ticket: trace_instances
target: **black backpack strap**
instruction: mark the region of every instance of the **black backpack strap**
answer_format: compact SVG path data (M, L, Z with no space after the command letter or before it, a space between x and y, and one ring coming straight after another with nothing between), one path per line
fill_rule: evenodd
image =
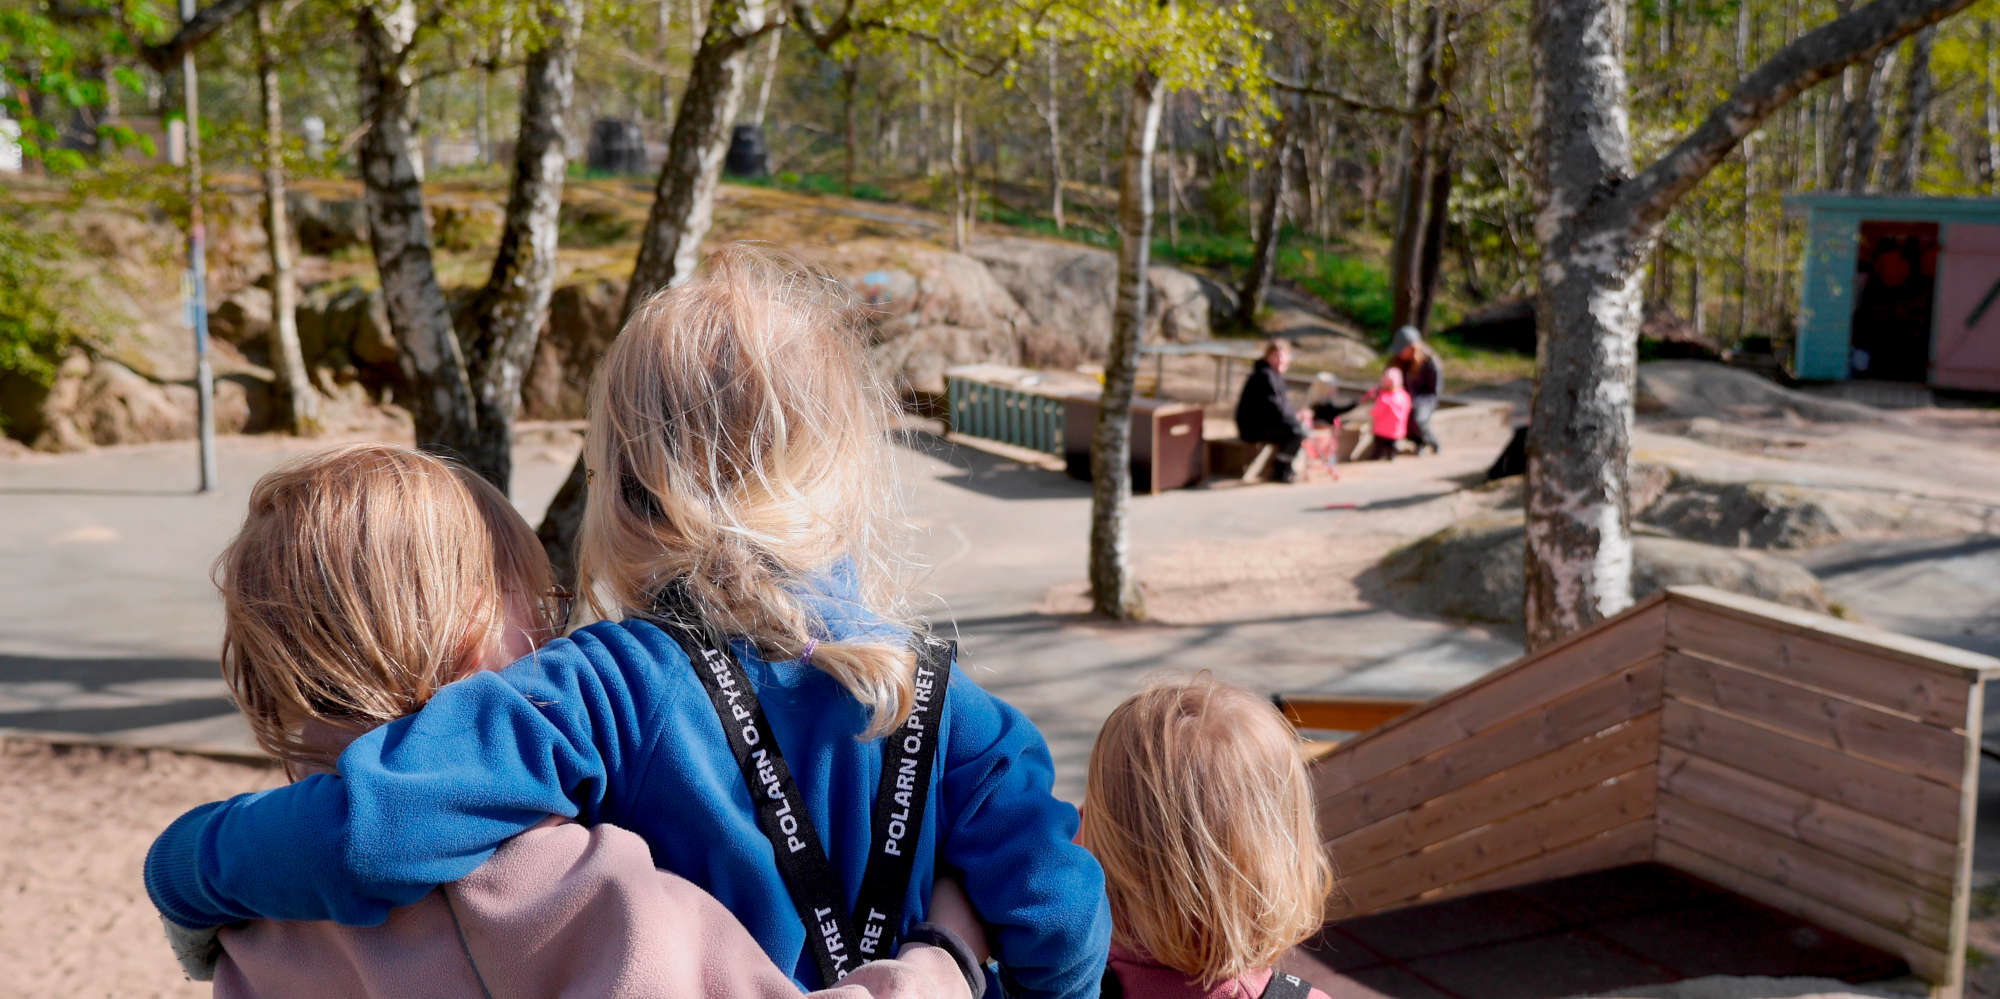
M1260 999L1308 999L1312 987L1298 977L1275 970L1266 988L1262 993Z
M836 875L805 807L805 800L781 753L748 676L737 659L707 632L698 633L670 618L657 622L681 645L710 700L745 781L760 828L771 845L780 873L806 932L807 942L824 987L844 977L856 965L849 944L855 937Z
M1107 964L1102 979L1100 989L1100 999L1123 999L1122 983L1118 979L1114 968Z
M948 684L956 654L956 644L920 633L910 641L915 661L913 700L907 720L885 739L882 773L872 812L870 851L854 910L859 930L857 943L863 962L889 957L900 930L914 862L914 846L924 826Z

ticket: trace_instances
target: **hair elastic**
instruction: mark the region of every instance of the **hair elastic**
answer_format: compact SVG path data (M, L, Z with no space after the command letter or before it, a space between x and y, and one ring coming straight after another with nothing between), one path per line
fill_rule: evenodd
M816 639L809 638L799 658L800 662L807 665L811 665L811 658L817 645Z

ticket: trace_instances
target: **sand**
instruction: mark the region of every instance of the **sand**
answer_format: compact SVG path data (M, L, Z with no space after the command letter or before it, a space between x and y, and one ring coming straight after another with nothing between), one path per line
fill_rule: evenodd
M209 986L186 981L170 954L140 876L145 851L155 835L184 810L209 800L282 782L278 769L159 751L57 745L21 738L0 738L0 813L14 818L0 827L0 965L7 969L0 994L27 997L189 997L210 995Z

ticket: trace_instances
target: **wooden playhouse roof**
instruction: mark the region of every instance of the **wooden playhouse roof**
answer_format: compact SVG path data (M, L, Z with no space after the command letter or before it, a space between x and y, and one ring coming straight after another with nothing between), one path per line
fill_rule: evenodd
M1707 588L1675 588L1342 744L1312 764L1322 828L1346 889L1332 917L1346 918L1644 861L1666 864L1893 954L1949 996L1962 988L1984 679L2000 673L2000 660Z

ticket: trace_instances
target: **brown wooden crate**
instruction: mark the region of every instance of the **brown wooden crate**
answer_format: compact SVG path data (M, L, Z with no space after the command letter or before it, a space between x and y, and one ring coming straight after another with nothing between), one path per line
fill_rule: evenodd
M1560 748L1658 708L1663 664L1656 658L1597 680L1564 696L1554 697L1534 711L1472 736L1447 743L1442 750L1343 791L1333 791L1319 781L1329 764L1344 756L1345 746L1314 764L1322 836L1330 840L1510 767Z
M1905 878L1930 890L1948 891L1957 871L1955 844L1911 829L1902 823L1875 817L1757 776L1725 763L1702 758L1669 746L1661 754L1661 794L1677 796L1741 818L1893 876Z
M1956 839L1962 798L1958 791L1669 696L1663 707L1663 742L1697 756L1717 760L1796 789L1878 817L1896 821L1939 839Z
M1815 742L1956 788L1963 776L1965 739L1961 733L1741 667L1675 651L1667 657L1666 692L1683 700L1706 705Z
M1923 944L1943 950L1948 940L1950 897L1896 879L1785 836L1670 794L1657 799L1658 837L1703 852L1748 873L1843 910Z
M1651 599L1602 625L1470 683L1349 742L1317 765L1316 785L1322 794L1338 793L1541 706L1553 696L1582 687L1662 652L1667 612L1662 598Z
M1660 719L1657 712L1650 712L1619 727L1564 746L1335 839L1328 845L1338 869L1352 876L1435 843L1654 762L1659 752Z
M1649 818L1653 814L1657 769L1651 765L1479 828L1418 853L1346 878L1345 889L1357 912L1377 911L1445 887L1476 878L1590 838L1605 831Z
M1850 699L1900 713L1940 727L1962 729L1971 681L1960 674L1925 667L1879 650L1869 651L1790 628L1780 623L1727 612L1709 605L1670 604L1666 630L1669 647L1841 694Z
M1671 840L1661 839L1655 844L1656 861L1706 879L1740 894L1903 958L1915 973L1934 984L1956 983L1962 975L1962 957L1955 959L1950 955L1796 891L1772 883L1715 858Z

